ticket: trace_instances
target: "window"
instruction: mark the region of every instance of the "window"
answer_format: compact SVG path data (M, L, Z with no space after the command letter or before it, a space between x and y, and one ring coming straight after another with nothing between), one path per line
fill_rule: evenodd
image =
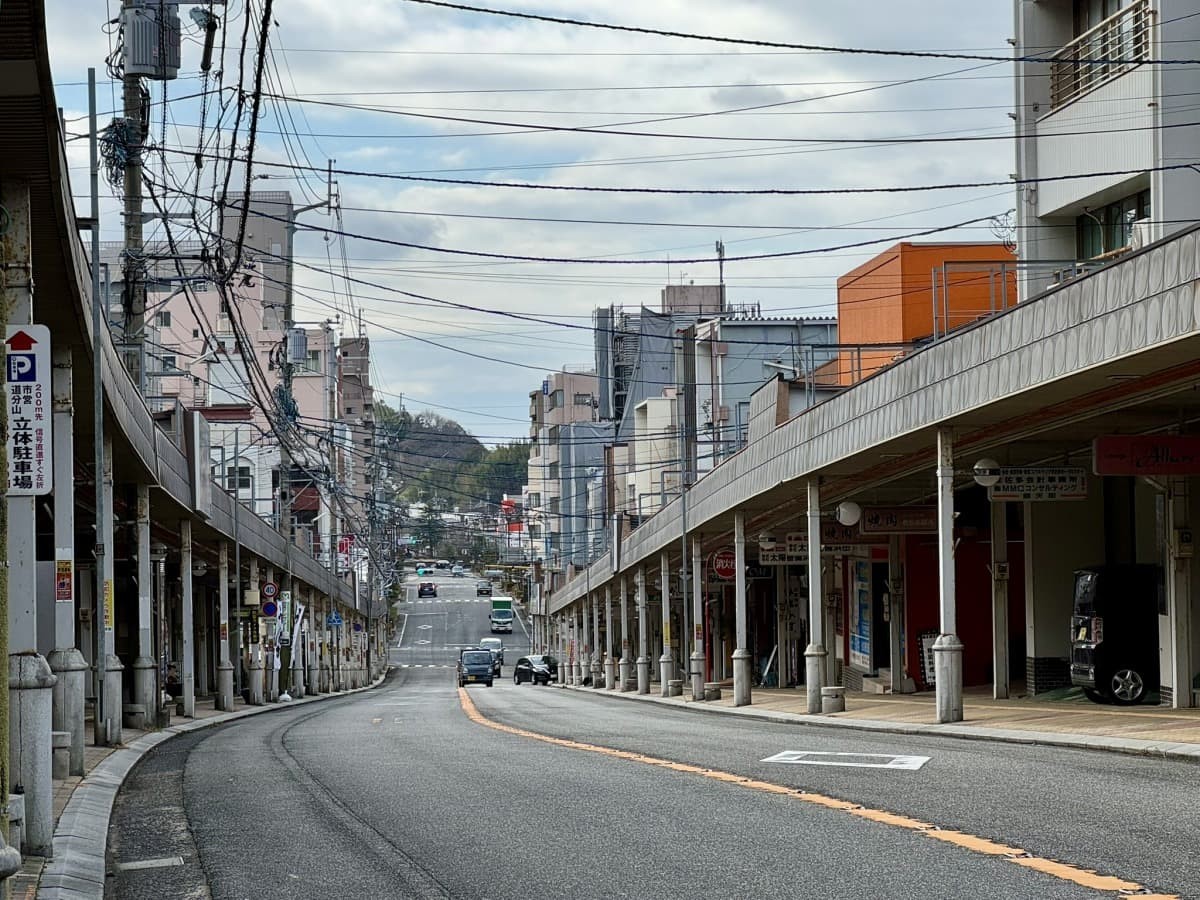
M321 362L321 354L319 350L310 350L307 351L307 357L305 361L298 369L302 373L319 373L322 371Z
M561 408L564 404L564 393L562 389L559 389L552 392L549 396L549 401L547 405L547 410L552 410L557 408Z
M252 481L249 466L228 466L226 469L225 488L230 491L236 490L241 491L246 490L250 490L252 486Z
M161 357L162 372L167 373L173 373L178 371L177 358L175 354L164 354Z
M1128 246L1131 241L1134 221L1151 217L1151 192L1147 189L1081 215L1076 218L1077 259L1091 259Z
M528 495L529 499L528 501L530 508L535 509L541 507L541 496L540 492L532 492Z
M198 328L192 330L192 335L193 339L200 339L200 331Z
M155 320L156 326L162 328L169 328L171 325L171 312L167 310L163 310L156 313Z
M593 398L591 394L583 393L574 393L573 404L576 406L584 406L588 407L592 406Z
M354 414L354 407L347 405L344 410L345 414L350 415Z

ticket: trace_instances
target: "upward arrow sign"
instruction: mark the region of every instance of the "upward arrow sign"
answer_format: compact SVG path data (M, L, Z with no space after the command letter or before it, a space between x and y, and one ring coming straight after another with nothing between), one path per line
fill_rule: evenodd
M6 340L11 350L20 352L30 350L38 341L24 331L18 331Z

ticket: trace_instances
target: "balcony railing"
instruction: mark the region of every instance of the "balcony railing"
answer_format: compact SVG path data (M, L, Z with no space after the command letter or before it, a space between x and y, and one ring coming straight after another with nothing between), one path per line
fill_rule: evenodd
M1089 91L1136 67L1149 58L1154 13L1148 0L1138 0L1076 38L1050 57L1051 69L1050 105L1052 110L1065 106Z

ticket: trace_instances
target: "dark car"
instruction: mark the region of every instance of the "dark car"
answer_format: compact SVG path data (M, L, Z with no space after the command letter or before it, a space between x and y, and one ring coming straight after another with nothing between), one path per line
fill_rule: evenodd
M480 648L469 648L461 651L457 669L457 679L459 687L464 687L470 683L482 683L492 687L494 679L494 658L491 650Z
M1093 701L1130 705L1143 702L1151 692L1159 688L1158 608L1163 575L1157 566L1128 564L1090 567L1075 572L1074 606L1071 624L1071 680Z
M514 683L519 684L531 682L535 685L539 683L548 685L552 681L557 681L558 675L558 661L551 655L530 655L518 659L514 667Z
M477 582L476 587L477 596L491 596L493 591L491 581L482 580Z
M420 582L418 588L418 598L431 597L437 598L437 585L432 582Z

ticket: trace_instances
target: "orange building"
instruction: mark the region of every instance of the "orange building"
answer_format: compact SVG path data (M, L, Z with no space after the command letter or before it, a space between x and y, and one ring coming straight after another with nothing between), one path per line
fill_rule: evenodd
M1016 256L1004 243L902 243L893 246L838 279L838 331L841 348L837 359L817 370L818 384L843 386L855 383L912 350L914 346L1010 306L1017 302Z

